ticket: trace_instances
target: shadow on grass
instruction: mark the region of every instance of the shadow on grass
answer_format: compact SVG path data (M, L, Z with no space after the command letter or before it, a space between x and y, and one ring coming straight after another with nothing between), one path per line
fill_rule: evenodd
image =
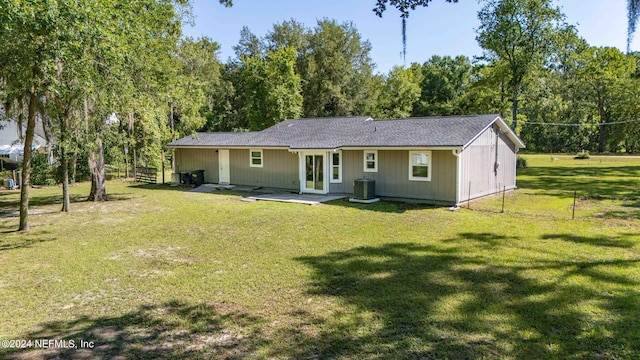
M492 248L497 248L501 246L508 246L510 241L520 240L518 237L508 236L495 234L486 232L482 233L470 233L466 232L464 233L460 233L456 238L452 239L443 240L444 243L453 242L458 242L462 241L467 242L474 241L478 243L483 247Z
M334 297L356 309L347 314L338 314L317 339L317 347L310 349L310 343L300 347L294 358L314 357L319 358L423 358L427 359L520 358L564 358L575 357L630 358L640 356L640 329L638 325L640 294L637 280L623 275L610 275L637 267L640 260L622 260L585 262L539 261L521 261L509 266L500 260L493 261L475 254L465 254L463 242L473 240L492 245L512 246L513 239L489 233L464 233L450 240L449 246L421 245L411 243L359 248L297 259L314 270L310 294ZM354 314L372 314L375 324L360 319ZM607 291L593 287L592 282L608 282ZM564 280L570 277L585 278L582 282ZM458 247L451 247L457 240L462 244Z
M13 240L1 239L0 242L0 251L14 250L17 249L28 248L38 244L53 241L57 239L51 237L29 236L25 236L21 238ZM0 231L0 234L5 233L12 233L17 231L13 230L11 231Z
M594 198L631 198L636 199L640 197L640 192L637 184L640 177L640 166L600 167L594 166L592 167L532 167L519 170L517 183L520 188L539 190L548 190L550 195L555 194L565 196L577 189L579 195Z
M613 210L609 210L599 215L599 217L608 218L613 218L627 220L640 219L640 200L636 200L632 202L627 202L621 205L619 209Z
M142 306L135 311L114 317L92 317L84 316L74 320L53 322L41 324L39 329L24 335L25 339L48 339L74 341L76 348L22 349L0 349L0 356L5 351L3 358L12 359L33 358L62 359L84 359L89 358L110 359L114 358L175 359L208 358L241 359L252 356L256 348L261 342L256 325L260 323L261 319L238 312L224 310L220 311L215 305L201 304L192 305L174 301L155 306ZM93 348L86 347L89 342L94 344ZM80 348L82 339L86 348Z
M168 184L158 184L138 183L133 182L127 187L137 189L157 190L178 191L183 192L193 188L192 187L182 186L175 186Z
M362 210L382 212L393 213L403 213L407 211L428 209L441 208L442 206L420 203L411 202L391 201L384 200L369 204L355 203L351 202L347 199L340 199L327 202L324 204L338 206L348 208L352 208Z
M578 244L584 244L603 247L622 248L632 248L635 246L636 242L626 239L622 237L615 237L597 236L589 237L581 236L570 234L546 234L540 238L544 240L557 239Z
M30 215L35 207L54 205L62 205L62 194L58 195L48 195L44 196L32 195L29 198L29 203ZM19 216L18 207L19 209L19 199L5 202L0 201L0 218L10 218ZM130 200L132 197L128 194L112 193L114 194L108 194L108 201L123 201ZM87 195L70 194L70 202L73 204L87 202ZM52 213L58 212L56 210ZM41 212L37 213L41 215Z

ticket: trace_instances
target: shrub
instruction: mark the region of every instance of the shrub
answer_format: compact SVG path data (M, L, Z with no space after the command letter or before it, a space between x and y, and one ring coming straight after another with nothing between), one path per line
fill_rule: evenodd
M37 152L33 154L32 161L32 168L30 182L34 185L48 185L52 179L54 185L56 182L56 169L49 165L47 155Z
M590 157L589 152L587 151L582 151L578 153L577 154L574 158L575 159L589 159Z
M527 160L523 157L518 155L516 164L518 169L522 169L527 168Z
M12 179L13 177L13 172L10 170L6 170L4 171L0 171L0 185L2 185L1 181L5 179Z

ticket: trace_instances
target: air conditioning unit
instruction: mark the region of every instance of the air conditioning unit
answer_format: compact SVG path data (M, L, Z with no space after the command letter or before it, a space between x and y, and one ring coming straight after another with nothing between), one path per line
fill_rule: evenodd
M354 194L353 198L357 200L370 200L375 198L375 180L371 179L363 178L354 180Z

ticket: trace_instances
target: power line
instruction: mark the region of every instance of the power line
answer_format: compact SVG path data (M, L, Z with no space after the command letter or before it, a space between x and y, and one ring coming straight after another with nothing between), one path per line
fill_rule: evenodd
M578 127L605 126L623 124L638 122L640 122L640 119L636 119L634 120L633 120L613 122L598 124L564 123L554 123L532 122L524 122L524 125L530 124L533 125L538 125L559 126Z

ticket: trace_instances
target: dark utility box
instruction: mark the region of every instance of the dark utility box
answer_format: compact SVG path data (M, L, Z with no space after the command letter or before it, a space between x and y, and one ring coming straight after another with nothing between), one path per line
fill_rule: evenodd
M354 180L354 194L353 198L360 200L369 200L375 198L375 180L371 179L363 178Z

